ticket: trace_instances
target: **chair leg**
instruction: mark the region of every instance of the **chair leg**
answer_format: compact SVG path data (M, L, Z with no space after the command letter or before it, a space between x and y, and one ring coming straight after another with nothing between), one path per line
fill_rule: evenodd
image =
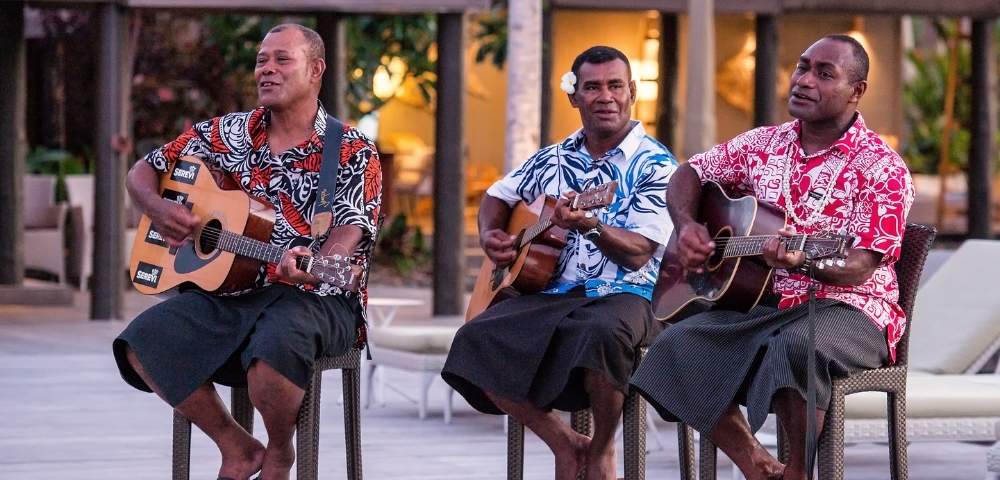
M904 480L908 479L906 420L906 408L905 389L898 392L891 392L887 394L888 432L890 451L890 463L891 479L896 480Z
M172 480L189 480L190 476L191 424L185 417L175 410L173 420Z
M787 434L784 429L784 427L780 420L776 420L776 430L778 453L778 460L783 464L788 464L790 455L790 446Z
M296 444L297 455L296 464L296 478L303 480L316 480L318 476L318 451L322 370L316 369L313 373L304 395L297 419Z
M238 424L243 427L246 431L252 435L253 431L254 415L254 408L250 400L247 388L232 388L231 393L231 414Z
M512 416L508 415L507 418L507 480L523 480L524 445L524 426Z
M346 449L347 461L347 479L352 480L362 480L361 434L360 423L360 374L359 369L355 367L342 369L343 381Z
M449 386L447 386L445 392L444 415L444 424L451 424L453 398L454 390Z
M424 372L422 375L420 397L418 407L418 417L422 420L426 418L428 409L429 397L429 389L435 377L437 376L435 372Z
M633 389L626 398L623 411L623 434L624 476L626 480L645 480L646 452L646 403Z
M678 442L679 462L680 476L682 480L696 480L696 456L694 446L694 429L683 423L677 423Z
M700 456L699 463L699 480L716 480L717 458L717 450L715 445L708 437L708 435L700 434L699 445Z
M817 457L818 477L827 480L843 480L844 474L844 428L845 396L842 389L838 388L836 381L834 381L829 408L826 413L824 424L818 443L818 453Z
M593 435L592 416L589 409L576 411L571 413L571 425L573 430L583 435L590 437Z

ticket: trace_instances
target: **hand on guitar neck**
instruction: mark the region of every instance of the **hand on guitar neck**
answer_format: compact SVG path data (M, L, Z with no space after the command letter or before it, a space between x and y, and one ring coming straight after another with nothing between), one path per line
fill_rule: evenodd
M786 226L778 231L778 236L767 239L763 245L762 256L766 263L773 268L786 269L792 269L803 265L806 259L805 253L801 250L791 250L787 248L785 243L781 241L782 236L786 238L796 235L795 229L791 226Z

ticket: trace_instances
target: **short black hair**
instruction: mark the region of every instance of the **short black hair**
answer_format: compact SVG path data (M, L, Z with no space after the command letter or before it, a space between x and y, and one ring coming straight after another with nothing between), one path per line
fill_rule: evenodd
M831 34L823 37L823 39L829 39L846 43L852 48L853 60L852 64L847 66L850 83L855 84L861 81L866 81L869 70L869 57L863 45L856 38L843 34Z
M267 34L280 32L290 28L297 30L301 33L307 44L307 53L310 57L309 60L318 59L316 58L325 60L325 47L321 36L315 31L301 24L289 23L284 23L275 26L268 31Z
M574 59L571 69L574 75L578 77L580 76L579 70L583 63L600 64L610 62L616 59L622 60L625 64L628 76L627 81L631 79L631 69L629 60L621 51L612 47L597 45L589 48L581 53Z

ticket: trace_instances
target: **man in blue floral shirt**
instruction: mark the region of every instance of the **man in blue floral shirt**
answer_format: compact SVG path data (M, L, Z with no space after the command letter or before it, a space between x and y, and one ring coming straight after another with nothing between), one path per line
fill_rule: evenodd
M513 208L519 201L530 203L542 195L561 197L551 218L554 224L569 231L568 243L562 251L550 283L542 293L526 295L496 303L457 332L442 376L478 410L489 413L509 413L541 437L555 454L555 479L575 479L585 470L587 480L615 478L614 437L638 347L649 344L661 330L649 307L664 248L672 229L666 210L665 187L677 164L667 148L646 134L641 124L629 118L636 91L627 57L613 47L595 46L578 55L561 85L573 107L579 110L583 127L560 143L544 148L485 192L479 214L480 243L488 256L498 265L510 264L516 257L515 239L505 231ZM568 205L579 192L613 181L619 182L612 205L602 211L573 210ZM551 410L573 411L589 407L594 410L595 430L592 439L575 432Z

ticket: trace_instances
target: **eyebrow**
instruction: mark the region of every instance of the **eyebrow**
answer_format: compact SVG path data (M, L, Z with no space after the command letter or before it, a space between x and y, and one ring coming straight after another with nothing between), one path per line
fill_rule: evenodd
M836 69L837 65L833 63L829 62L820 61L815 64L821 68L827 68ZM804 56L800 56L799 61L800 63L811 64L813 63L808 57Z

